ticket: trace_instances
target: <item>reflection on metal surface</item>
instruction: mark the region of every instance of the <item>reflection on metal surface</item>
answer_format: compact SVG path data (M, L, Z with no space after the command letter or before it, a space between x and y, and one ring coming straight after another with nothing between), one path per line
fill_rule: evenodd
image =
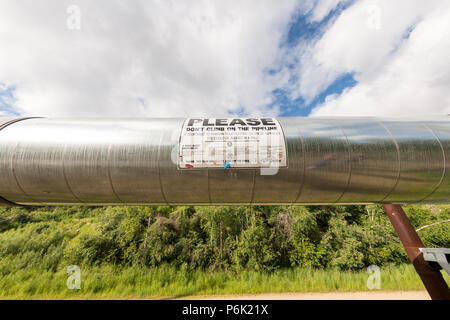
M254 169L216 169L178 170L177 165L178 145L183 119L83 119L7 118L0 119L0 204L35 204L302 204L450 202L450 122L446 118L402 121L397 119L353 118L313 118L287 117L278 119L286 137L288 168Z
M30 119L30 117L17 117L15 118L0 118L0 131L10 125L16 122L21 121L26 119ZM1 196L1 193L0 196L0 205L15 205L15 203L9 201ZM0 173L0 179L2 178L1 171ZM0 158L1 156L1 152L0 153Z
M391 133L397 143L400 159L400 172L398 180L394 190L383 200L387 202L418 201L423 199L433 191L438 185L442 175L444 167L444 158L442 149L437 139L427 127L423 124L412 123L393 121L383 123Z

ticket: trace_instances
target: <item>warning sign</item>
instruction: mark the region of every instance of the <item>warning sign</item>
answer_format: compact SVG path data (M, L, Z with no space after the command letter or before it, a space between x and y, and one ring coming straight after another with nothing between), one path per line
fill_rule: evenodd
M284 134L280 124L275 118L189 118L184 121L179 142L178 169L219 168L223 169L236 168L271 168L287 166L287 154Z

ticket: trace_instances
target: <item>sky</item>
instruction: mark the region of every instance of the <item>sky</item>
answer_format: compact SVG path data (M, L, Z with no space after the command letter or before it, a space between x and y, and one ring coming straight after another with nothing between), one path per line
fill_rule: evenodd
M128 1L100 0L0 0L0 116L90 117L199 117L266 116L379 116L444 115L450 113L450 1L446 0L257 0Z

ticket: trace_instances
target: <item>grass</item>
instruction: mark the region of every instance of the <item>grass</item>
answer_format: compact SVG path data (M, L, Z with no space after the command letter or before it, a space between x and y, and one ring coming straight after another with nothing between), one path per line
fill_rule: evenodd
M289 292L342 292L369 291L366 284L369 275L362 271L356 272L332 270L316 270L300 268L279 270L271 273L264 273L245 271L237 273L216 271L212 272L198 270L190 271L184 268L177 269L173 267L165 266L154 268L119 268L111 266L90 267L81 270L81 290L69 290L66 285L68 275L65 270L59 270L55 272L27 268L3 275L0 279L0 299L104 299L181 298L185 296L220 294L284 293ZM381 269L381 291L402 290L426 290L411 265L401 265ZM445 273L445 280L450 283L450 277Z

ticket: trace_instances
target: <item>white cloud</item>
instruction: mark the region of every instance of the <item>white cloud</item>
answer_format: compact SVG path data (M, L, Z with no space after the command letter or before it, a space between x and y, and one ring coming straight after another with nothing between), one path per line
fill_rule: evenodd
M355 87L347 89L340 95L330 95L324 103L313 111L312 115L370 115L377 116L425 114L444 114L450 112L450 1L379 1L360 1L345 11L316 43L307 51L299 69L301 81L297 93L310 98L328 86L341 74L350 72L354 74L358 83ZM409 37L404 36L410 32Z
M344 73L352 73L358 83L341 94L328 96L325 102L313 110L312 115L399 115L405 113L450 113L449 89L450 85L450 0L359 0L324 25L318 23L324 32L311 39L310 35L301 39L297 46L280 46L293 15L307 14L307 21L320 22L340 5L352 0L282 0L244 1L236 0L163 1L59 0L27 1L1 0L0 7L0 89L15 87L14 94L7 102L23 115L56 116L224 116L230 113L240 114L277 115L280 111L271 91L278 88L286 89L292 98L302 97L309 103ZM81 30L67 29L68 8L72 3L81 9ZM282 70L274 74L267 70Z
M279 42L297 6L293 0L273 1L230 1L93 1L89 0L71 1L10 1L0 1L0 83L15 87L15 108L24 115L65 116L157 116L224 115L230 112L244 112L248 114L278 113L266 106L271 102L271 91L277 87L277 78L268 76L265 71L272 66L279 52ZM69 14L65 11L71 3L81 8L81 30L69 30L66 25Z
M351 0L324 0L320 1L316 1L315 6L311 9L311 13L309 19L314 22L320 21L325 18L328 14L340 4L343 4L351 2Z

